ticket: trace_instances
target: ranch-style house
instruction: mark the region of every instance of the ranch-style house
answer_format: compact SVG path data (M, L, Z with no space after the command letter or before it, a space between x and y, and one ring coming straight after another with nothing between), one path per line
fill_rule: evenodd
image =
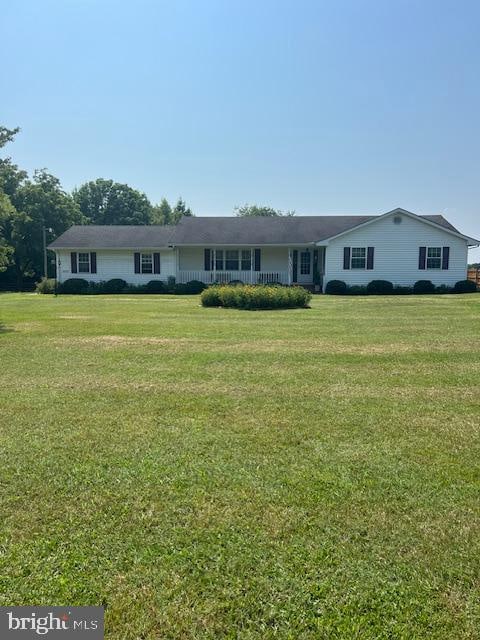
M198 280L208 284L229 282L316 285L323 289L329 280L343 280L349 285L363 285L375 279L389 280L396 285L411 285L419 279L429 279L436 285L451 285L466 278L468 247L480 245L480 241L462 234L441 215L420 215L398 208L381 215L357 216L352 215L272 217L185 217L175 226L73 226L48 246L56 255L57 278L59 282L78 277L93 281L104 281L119 277L132 284L144 284L153 279L166 281L173 276L178 284Z

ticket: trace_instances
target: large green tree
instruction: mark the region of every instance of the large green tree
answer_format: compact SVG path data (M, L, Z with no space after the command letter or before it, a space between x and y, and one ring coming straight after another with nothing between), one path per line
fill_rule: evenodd
M43 227L52 228L50 239L60 234L73 224L83 222L83 218L78 207L71 196L63 190L58 179L43 169L35 172L31 180L26 172L19 168L8 157L0 159L0 268L7 271L5 278L16 281L19 287L25 277L39 279L43 273ZM12 140L18 129L10 130L0 126L0 147ZM50 276L55 272L52 267Z
M152 224L167 225L167 224L176 225L180 221L183 216L192 216L194 215L190 208L186 204L184 200L180 196L173 208L169 203L166 198L162 199L159 205L153 207L152 218Z
M0 148L4 147L7 143L13 141L16 135L20 130L18 127L13 129L9 129L4 126L0 126Z
M13 247L8 240L7 231L8 226L15 216L16 212L7 195L0 191L0 272L4 272L12 262L12 259L14 251Z
M177 224L183 216L192 216L194 215L189 207L187 207L185 201L180 197L174 207L172 211L172 223Z
M172 207L168 202L166 198L162 198L161 203L153 207L152 214L152 223L158 225L167 225L172 223Z
M246 205L234 207L234 211L237 217L273 217L286 216L290 217L295 215L295 211L288 211L284 212L273 208L268 206L260 206L256 205L244 204Z
M152 223L152 206L145 194L140 192L125 184L99 178L94 181L87 182L73 192L73 198L88 224L111 225L117 224L130 225L144 225Z
M9 266L13 265L13 260L15 252L12 236L14 235L14 229L22 216L20 216L11 202L10 195L14 193L20 182L26 178L26 172L20 172L17 166L12 163L10 157L0 158L0 272L6 271ZM10 129L0 125L0 148L3 148L7 143L12 141L19 130L18 128Z
M52 229L50 239L61 234L73 224L82 224L84 220L79 208L71 196L63 190L58 179L43 169L35 171L32 179L27 179L20 185L11 199L17 211L23 215L16 224L15 261L15 267L18 279L23 276L38 277L43 273L43 228ZM52 268L49 275L54 275Z

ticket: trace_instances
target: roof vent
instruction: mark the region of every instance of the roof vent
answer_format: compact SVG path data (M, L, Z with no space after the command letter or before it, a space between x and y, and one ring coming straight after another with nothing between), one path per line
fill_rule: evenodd
M398 225L402 223L402 217L400 215L396 215L395 217L394 215L393 221L395 225Z

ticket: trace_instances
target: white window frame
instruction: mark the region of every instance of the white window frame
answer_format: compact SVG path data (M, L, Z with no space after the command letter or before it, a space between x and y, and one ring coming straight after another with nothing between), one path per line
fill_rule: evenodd
M140 272L141 274L152 275L154 272L153 253L140 253ZM149 257L150 259L151 271L148 271L144 270L144 257Z
M77 255L77 272L80 273L91 273L91 257L89 252L79 252ZM87 260L80 260L80 256L87 256ZM80 268L80 264L84 265L83 266L87 265L87 269L82 269Z
M220 272L249 272L254 270L255 259L254 254L255 249L248 247L224 247L210 248L210 270ZM237 262L237 268L227 268L227 260L231 260ZM227 258L227 253L232 252L230 255L235 254L236 258Z
M351 247L350 252L350 269L361 270L365 270L367 265L367 247ZM353 266L353 259L358 260L363 260L363 266ZM354 251L360 251L364 254L360 256L354 256Z
M443 249L442 247L426 247L426 254L425 258L426 258L425 266L427 270L441 270L442 267ZM429 260L438 260L438 266L429 266ZM429 256L430 251L439 251L439 256Z

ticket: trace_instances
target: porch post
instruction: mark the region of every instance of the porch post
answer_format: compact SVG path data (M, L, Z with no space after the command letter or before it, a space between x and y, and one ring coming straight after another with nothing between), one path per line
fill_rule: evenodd
M213 251L213 280L215 283L216 279L216 248L214 248Z
M292 283L292 262L291 249L289 246L288 251L288 285L290 286Z

